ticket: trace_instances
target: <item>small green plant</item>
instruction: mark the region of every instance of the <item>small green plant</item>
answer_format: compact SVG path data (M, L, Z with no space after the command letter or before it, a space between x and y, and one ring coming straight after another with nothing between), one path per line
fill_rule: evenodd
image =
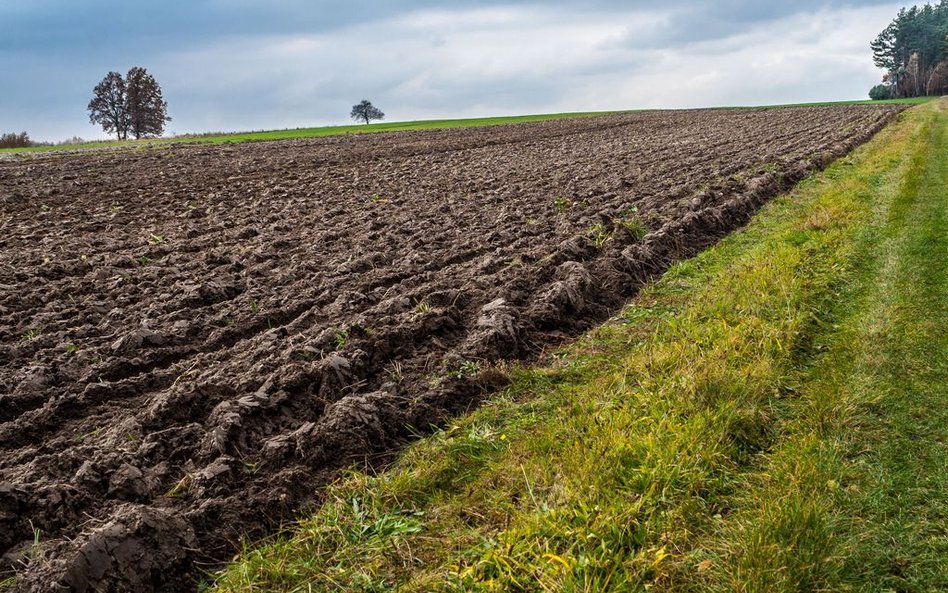
M42 215L51 211L51 207L45 204L43 204L39 207L39 211Z
M629 217L613 219L615 224L624 228L629 231L633 238L637 241L641 240L647 233L648 229L643 222L633 215Z
M143 266L150 264L152 260L147 255L143 255L137 259L138 263Z
M250 310L253 314L257 314L259 311L259 305L256 299L252 299L249 306Z
M474 361L464 361L457 369L448 374L455 379L461 379L467 377L475 377L480 371L480 366L478 362Z
M377 193L372 195L371 200L374 203L380 204L384 204L389 203L389 199L385 198L380 194Z
M291 358L302 361L307 362L313 360L315 354L307 350L298 349L292 352Z
M104 428L102 427L98 427L93 430L89 432L84 434L76 435L74 438L75 441L80 443L86 441L87 439L94 438L98 436L103 432Z
M600 249L609 241L613 239L613 235L608 231L603 223L596 223L589 229L590 237L590 244L594 246L596 249Z
M397 384L401 384L404 378L403 367L399 361L394 361L392 364L392 368L387 370L389 374L395 382Z
M194 476L191 474L187 474L173 485L164 495L165 497L174 498L181 498L192 491L194 484Z
M339 330L335 332L335 344L337 349L344 347L348 340L349 336L349 332L345 330Z
M557 197L553 203L555 211L559 214L565 213L571 206L572 202L568 199L564 197Z
M555 260L554 254L548 254L536 260L533 264L535 267L539 267L541 268L552 264Z
M33 533L33 541L26 555L32 560L40 558L42 552L40 539L41 537L41 530L35 526L30 519L28 522Z
M618 216L613 221L616 226L621 226L631 233L636 241L641 240L648 232L648 228L638 215L638 208L635 206L629 206L619 211Z
M164 236L155 234L151 234L149 237L149 243L155 245L159 245L163 244L167 241Z
M33 329L30 329L21 334L21 339L25 341L29 341L35 339L39 335L37 331Z
M121 212L123 209L123 207L118 205L114 205L110 207L109 212L112 216L114 216Z
M66 346L66 350L67 354L73 355L79 352L80 351L80 347L74 344L70 344Z
M421 531L420 517L424 516L423 512L402 513L394 512L378 515L365 508L362 500L357 497L350 498L352 521L344 526L344 537L350 542L363 542L371 538L376 538L380 540L390 539L394 537L415 534Z
M415 306L414 313L418 315L424 315L431 312L432 308L430 304L423 300L415 300Z

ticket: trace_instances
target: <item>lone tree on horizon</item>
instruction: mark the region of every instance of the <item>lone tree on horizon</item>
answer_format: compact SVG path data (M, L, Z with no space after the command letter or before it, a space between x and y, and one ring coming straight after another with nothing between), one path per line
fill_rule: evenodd
M165 123L172 120L167 115L167 104L163 99L160 87L154 77L141 67L132 67L124 78L117 72L109 72L93 91L94 95L87 108L90 114L90 123L99 123L107 134L116 134L117 139L124 140L131 134L137 139L150 136L160 136L164 131Z
M118 140L126 140L129 125L126 101L127 95L126 82L120 73L111 70L93 90L94 95L87 108L90 114L90 123L99 123L107 134L116 134Z
M367 125L373 120L382 120L385 116L383 112L377 108L369 101L364 99L359 103L353 106L350 116L354 121L363 121Z
M127 102L130 127L129 131L137 139L147 136L160 136L164 132L165 122L172 120L167 115L167 104L163 99L161 90L155 78L142 67L132 67L126 76L127 88Z

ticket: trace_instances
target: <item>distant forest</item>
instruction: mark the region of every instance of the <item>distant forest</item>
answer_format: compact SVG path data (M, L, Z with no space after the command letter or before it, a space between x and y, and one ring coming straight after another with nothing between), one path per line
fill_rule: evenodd
M922 7L903 8L893 22L887 26L871 44L875 64L886 71L882 83L873 88L869 95L874 99L882 99L939 95L948 93L948 0L941 0L937 5L926 4Z

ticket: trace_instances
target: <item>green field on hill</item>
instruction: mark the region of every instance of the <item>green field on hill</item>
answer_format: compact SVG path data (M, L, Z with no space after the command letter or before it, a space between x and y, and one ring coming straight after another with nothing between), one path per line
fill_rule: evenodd
M120 141L112 140L96 141L79 144L0 149L0 154L27 153L39 153L53 151L124 147L142 147L172 143L232 143L313 138L351 134L388 132L412 130L446 129L521 123L601 115L614 112L570 112L563 113L514 116L376 123L369 125L346 125L263 131L188 135L164 138ZM762 106L766 108L881 103L919 104L932 100L932 98L919 98L882 101L858 101ZM753 108L749 107L725 107L730 109Z
M232 143L326 137L353 134L388 132L411 130L446 129L520 123L602 115L609 112L576 112L566 113L437 120L427 120L332 126L279 130L191 135L152 139L117 141L111 140L55 146L40 146L16 149L0 149L0 153L29 152L42 152L62 150L79 150L93 148L150 146L159 144L176 143Z
M533 367L510 369L513 384L478 410L411 446L387 472L372 476L354 470L328 489L320 511L261 545L252 545L222 574L208 576L216 592L406 591L874 591L948 591L948 393L948 99L910 109L867 144L766 206L748 227L694 258L674 266L611 321Z

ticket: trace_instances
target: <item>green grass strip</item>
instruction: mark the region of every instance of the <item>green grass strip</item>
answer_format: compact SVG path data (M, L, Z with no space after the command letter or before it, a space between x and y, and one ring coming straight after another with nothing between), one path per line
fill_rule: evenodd
M948 338L948 265L948 227L945 219L948 196L948 114L943 103L911 115L920 127L912 143L902 147L901 166L882 176L868 176L874 187L864 197L874 209L871 220L854 239L853 270L817 314L815 322L827 328L807 346L797 370L794 397L781 404L780 438L772 452L761 458L758 471L750 474L732 504L737 510L707 546L723 560L709 576L707 591L948 591Z
M121 141L107 140L76 144L53 146L41 146L25 148L0 149L0 153L21 153L120 147L149 147L179 143L234 143L311 138L356 134L417 130L448 129L536 122L563 119L606 115L614 112L569 112L564 113L453 119L374 123L369 125L361 124L247 132L189 135L171 137Z
M783 437L734 503L742 510L729 522L717 547L726 560L715 580L721 591L947 591L948 583L948 296L948 113L945 103L916 115L925 121L924 130L905 154L906 170L879 179L874 220L858 240L869 247L860 255L854 278L842 287L827 308L832 330L810 346L815 356L812 366L801 368L799 394L786 407Z
M939 232L944 241L944 190L919 199L944 164L945 107L943 102L912 109L863 147L765 207L750 226L697 257L675 266L615 319L550 358L542 367L512 370L513 385L472 414L410 447L393 468L375 477L353 471L329 488L318 512L264 545L249 548L217 579L216 591L805 591L859 589L885 580L896 565L919 592L933 585L945 549L937 531L944 523L944 436L939 384L944 384L944 337L930 334L944 328L944 270L932 267L943 252L925 250ZM920 413L929 424L908 434L896 408L905 405L905 421ZM891 563L893 545L912 561ZM895 444L901 439L915 443L923 452ZM941 219L930 213L941 199Z

